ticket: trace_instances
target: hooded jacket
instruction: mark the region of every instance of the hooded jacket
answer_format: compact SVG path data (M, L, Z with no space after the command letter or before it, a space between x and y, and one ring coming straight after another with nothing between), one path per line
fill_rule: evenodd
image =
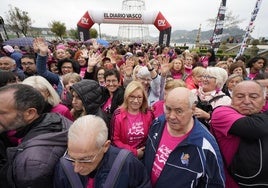
M108 122L109 123L105 114L101 109L101 105L102 105L104 100L103 97L103 90L99 84L95 81L93 80L85 79L78 82L71 86L71 89L77 93L82 102L87 114L96 115L102 118L106 123L108 126Z
M39 188L52 187L53 183L53 175L55 166L60 157L62 156L65 151L67 147L67 132L72 122L66 118L58 114L54 113L49 113L42 116L35 125L28 129L23 138L21 143L16 147L11 147L7 148L8 168L7 176L9 183L11 187L24 188L33 188L37 187Z

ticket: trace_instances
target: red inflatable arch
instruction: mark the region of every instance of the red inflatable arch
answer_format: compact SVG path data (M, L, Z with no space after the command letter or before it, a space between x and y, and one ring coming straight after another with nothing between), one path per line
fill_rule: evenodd
M154 24L156 28L160 31L159 38L159 44L164 44L169 47L171 31L171 26L169 23L162 14L163 13L155 11L147 12L127 12L120 10L122 11L114 11L108 10L110 11L96 10L88 10L79 21L77 25L79 34L79 37L81 41L85 41L89 39L90 39L89 33L89 29L96 23L101 24L101 23L120 24Z

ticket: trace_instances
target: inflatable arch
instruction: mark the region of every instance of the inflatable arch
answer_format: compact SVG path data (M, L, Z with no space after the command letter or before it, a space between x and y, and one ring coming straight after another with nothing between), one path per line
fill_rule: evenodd
M133 12L117 11L88 10L79 21L77 24L79 36L80 40L83 41L90 39L89 33L89 29L96 23L99 24L103 23L118 24L154 24L156 28L160 31L159 38L159 44L164 44L169 47L171 32L171 26L167 20L164 17L161 12L154 11L148 12Z

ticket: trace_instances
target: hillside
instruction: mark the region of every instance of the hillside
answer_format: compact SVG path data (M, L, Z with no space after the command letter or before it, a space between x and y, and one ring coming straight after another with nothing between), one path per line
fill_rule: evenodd
M177 43L195 43L197 36L198 30L186 31L188 30L176 30L172 32L171 37L171 41ZM237 28L230 28L223 30L223 32L222 41L227 40L227 39L232 37L234 38L234 42L236 41L240 41L241 43L244 34L245 32L244 30ZM207 31L201 31L200 40L200 42L209 42L210 38L211 39L213 32L213 30L209 30Z

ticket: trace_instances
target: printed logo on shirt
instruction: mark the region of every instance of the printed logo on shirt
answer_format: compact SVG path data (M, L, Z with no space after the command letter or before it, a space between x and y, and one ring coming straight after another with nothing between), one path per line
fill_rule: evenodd
M128 130L129 143L134 143L138 141L143 139L145 134L144 131L143 122L135 122L137 123L133 123L131 127Z
M186 154L182 153L181 158L182 165L183 164L185 165L188 166L189 162L190 155L188 154Z

